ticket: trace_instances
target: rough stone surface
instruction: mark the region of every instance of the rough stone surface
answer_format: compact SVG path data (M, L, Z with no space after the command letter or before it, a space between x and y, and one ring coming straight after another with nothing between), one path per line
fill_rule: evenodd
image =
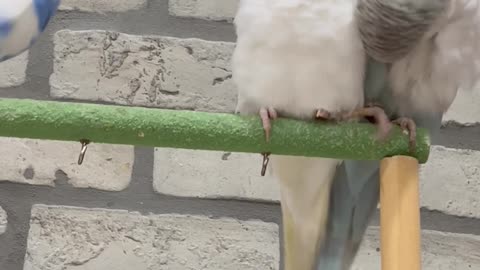
M452 149L441 146L432 146L431 159L421 170L421 181L420 185L421 199L422 206L430 209L439 210L446 213L454 215L480 218L480 151Z
M480 104L480 84L473 89L468 91L462 90L459 91L454 101L449 110L444 116L443 119L444 123L452 122L467 126L471 126L480 123L480 106L477 104Z
M263 200L278 200L279 196L279 190L275 179L267 172L265 177L260 176L261 165L262 159L260 155L241 153L231 153L212 151L189 150L179 149L158 148L155 150L154 181L154 187L157 192L180 196L213 198L220 197L224 197Z
M480 236L438 232L436 231L422 230L422 269L427 270L457 270L480 269ZM367 230L366 235L354 264L352 270L381 270L379 228L377 227L372 227Z
M28 57L29 53L27 51L19 55L6 61L0 63L0 87L9 87L16 86L20 85L24 83L26 79L26 72L28 61Z
M107 269L114 270L133 269L140 270L185 269L203 269L216 270L227 269L236 270L279 269L279 251L278 228L276 224L257 221L242 221L229 218L212 219L204 216L188 216L172 214L156 215L142 215L138 213L119 210L110 210L34 205L32 212L25 265L24 270L76 270Z
M0 147L2 151L0 158L0 181L10 181L38 185L47 185L54 186L56 178L63 179L67 176L69 184L81 188L94 188L104 190L118 191L127 187L130 182L134 158L134 152L131 146L99 144L89 144L82 166L77 164L78 157L81 147L80 143L55 141L46 141L11 138L0 138Z
M205 19L210 20L223 20L232 21L235 16L238 4L238 0L169 0L169 11L171 15L182 17L189 17Z
M224 42L213 42L196 39L183 39L155 36L137 36L104 31L75 31L63 30L55 33L54 64L54 72L50 78L52 97L60 98L77 99L156 107L195 110L233 112L236 101L236 91L231 79L230 59L234 44Z
M5 211L1 206L0 209L0 234L2 234L6 231L7 227L8 219L7 213Z
M76 10L90 12L121 12L138 9L145 7L147 3L147 0L62 0L59 10Z

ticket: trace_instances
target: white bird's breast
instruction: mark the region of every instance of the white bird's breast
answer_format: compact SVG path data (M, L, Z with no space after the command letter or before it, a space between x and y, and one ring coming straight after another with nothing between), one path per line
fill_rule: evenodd
M237 43L232 62L233 76L239 92L239 111L248 104L254 110L262 106L271 106L293 117L311 117L311 113L318 108L329 110L351 110L363 104L363 81L365 65L364 53L353 18L354 1L348 0L241 0L235 21L237 36Z

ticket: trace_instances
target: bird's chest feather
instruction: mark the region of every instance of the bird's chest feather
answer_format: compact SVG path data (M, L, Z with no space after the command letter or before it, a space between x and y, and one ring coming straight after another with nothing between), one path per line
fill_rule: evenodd
M260 4L256 10L251 7L240 7L236 20L238 39L232 62L234 77L239 93L239 103L245 102L257 106L271 106L292 116L302 117L306 114L310 116L314 109L321 108L328 110L351 109L361 105L363 101L363 91L362 86L365 60L362 46L358 38L351 14L352 8L351 2L339 1L334 5L319 0L317 5L307 5L305 1L298 0L285 5L263 10Z

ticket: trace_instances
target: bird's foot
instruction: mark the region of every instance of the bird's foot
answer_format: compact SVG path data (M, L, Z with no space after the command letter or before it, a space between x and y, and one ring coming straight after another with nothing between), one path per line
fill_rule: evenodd
M412 153L415 151L416 145L416 125L414 121L410 118L405 117L402 117L395 119L392 123L400 126L401 129L409 134L409 148Z
M268 143L270 139L271 129L271 119L274 119L278 118L278 114L276 110L272 107L262 107L261 109L260 107L259 115L261 119L263 128L265 133L265 138ZM266 170L268 166L270 153L262 153L263 159L262 163L261 176L265 176Z
M342 120L349 120L363 118L370 118L377 126L378 131L376 138L382 141L386 139L390 133L392 129L392 124L389 119L383 108L374 104L367 104L365 107L357 109L351 112L346 113L341 116Z

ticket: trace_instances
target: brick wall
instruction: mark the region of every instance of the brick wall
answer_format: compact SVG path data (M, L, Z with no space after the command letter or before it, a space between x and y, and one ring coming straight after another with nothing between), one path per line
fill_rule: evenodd
M280 269L281 224L277 185L272 177L259 177L260 156L256 155L231 153L91 144L82 167L76 164L80 143L0 138L0 270L48 270L127 269ZM231 80L230 56L234 47L235 33L231 23L238 0L63 0L61 9L37 44L19 57L0 64L0 97L8 97L85 102L222 112L233 112L237 92ZM439 140L433 148L430 163L422 168L421 177L424 266L426 270L480 269L480 135L480 89L470 94L461 92L445 118L445 126ZM353 269L361 270L379 269L378 219L374 219Z

